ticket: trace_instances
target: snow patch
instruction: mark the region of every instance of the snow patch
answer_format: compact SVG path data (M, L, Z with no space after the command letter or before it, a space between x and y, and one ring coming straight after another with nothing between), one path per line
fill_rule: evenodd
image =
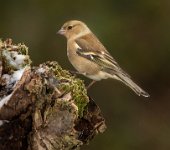
M24 68L13 72L15 73L11 74L13 75L5 74L2 76L3 77L1 78L6 80L6 88L14 88L16 85L18 80L19 81L20 80L24 72L26 67ZM5 104L7 104L11 97L13 93L11 93L11 94L6 96L2 98L0 98L0 108Z
M24 72L26 67L25 68L15 71L14 72L12 75L11 82L15 82L20 80Z
M14 56L16 64L20 65L23 64L23 63L26 58L26 56L24 55L19 54Z
M12 95L12 92L10 95L6 96L0 100L0 108L5 104L7 104L10 99Z
M0 125L1 127L4 123L8 123L10 121L6 120L0 120Z
M41 74L45 72L45 69L43 68L39 68L39 70L38 68L36 72Z
M10 74L6 74L2 75L2 79L5 80L6 84L7 89L8 88L12 86L11 85L15 84L16 82L20 80L24 72L26 67L24 68L13 72L13 74L9 75Z
M26 55L18 54L19 53L15 51L11 51L3 50L2 54L13 68L14 67L17 69L21 69L25 63L24 62L27 58L27 56Z

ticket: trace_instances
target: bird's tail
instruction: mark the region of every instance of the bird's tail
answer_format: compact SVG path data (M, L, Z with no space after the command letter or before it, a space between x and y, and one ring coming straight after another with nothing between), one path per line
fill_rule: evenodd
M131 77L129 77L125 74L121 74L121 73L118 75L117 76L120 80L121 81L133 90L136 94L140 96L149 97L150 95L141 88L135 83L129 78Z

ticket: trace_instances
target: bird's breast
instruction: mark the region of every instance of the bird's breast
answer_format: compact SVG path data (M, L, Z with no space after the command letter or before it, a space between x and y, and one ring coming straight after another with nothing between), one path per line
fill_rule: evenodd
M72 42L68 42L67 45L67 55L69 60L75 69L82 74L86 76L91 75L97 74L99 72L100 68L98 65L91 61L83 57L78 55L76 52L78 48L80 48L77 44L76 42L70 41Z

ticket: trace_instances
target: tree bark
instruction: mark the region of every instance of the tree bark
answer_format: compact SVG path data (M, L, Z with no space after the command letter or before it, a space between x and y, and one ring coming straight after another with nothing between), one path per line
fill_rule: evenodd
M64 150L79 149L83 144L87 144L94 136L105 131L106 128L105 121L101 113L100 109L92 99L87 96L87 92L85 87L83 81L77 78L59 66L57 62L48 62L41 64L37 67L31 67L31 61L28 54L28 48L22 44L14 45L11 39L4 41L0 41L0 149L3 150L45 150Z

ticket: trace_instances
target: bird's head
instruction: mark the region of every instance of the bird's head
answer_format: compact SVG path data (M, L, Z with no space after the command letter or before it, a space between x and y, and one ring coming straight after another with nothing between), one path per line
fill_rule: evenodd
M74 20L70 20L72 21L68 21L65 23L64 24L61 28L57 33L61 35L64 35L67 39L76 38L80 37L89 33L90 33L90 29L86 26L86 24L80 21Z

